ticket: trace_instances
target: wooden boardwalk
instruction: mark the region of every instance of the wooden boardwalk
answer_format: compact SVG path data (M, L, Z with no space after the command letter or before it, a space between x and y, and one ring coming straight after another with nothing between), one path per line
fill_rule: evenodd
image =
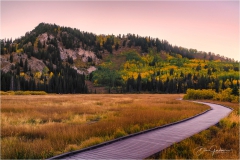
M118 141L113 141L108 144L103 145L99 145L96 147L90 147L86 149L67 153L57 156L50 158L53 159L143 159L148 157L168 147L174 143L179 142L216 124L223 118L227 116L232 110L223 106L215 104L199 102L195 103L202 103L210 106L212 109L205 113L188 120L177 123L147 132L129 137Z

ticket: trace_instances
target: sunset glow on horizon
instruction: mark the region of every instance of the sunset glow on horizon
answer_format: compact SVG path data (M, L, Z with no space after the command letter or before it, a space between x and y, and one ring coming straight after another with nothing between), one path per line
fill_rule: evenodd
M240 60L239 51L239 1L215 1L211 2L205 1L186 1L182 2L168 1L156 1L148 2L144 1L136 2L113 2L109 1L101 2L71 1L73 2L55 1L46 1L42 2L32 1L25 2L1 1L1 39L6 38L10 38L14 39L25 35L25 33L34 29L41 22L55 24L62 26L70 27L97 34L115 34L113 35L133 33L142 36L149 36L160 39L167 40L170 44L184 47L196 49L199 51L211 52L223 56Z

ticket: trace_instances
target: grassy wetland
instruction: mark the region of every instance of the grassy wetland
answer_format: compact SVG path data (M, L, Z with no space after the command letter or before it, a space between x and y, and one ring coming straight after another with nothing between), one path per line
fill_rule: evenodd
M46 158L66 152L83 148L133 133L170 123L193 116L210 108L200 104L176 100L184 95L161 95L157 94L151 95L141 94L133 95L129 94L121 95L117 94L106 95L103 94L99 95L11 95L1 95L1 158L8 159L23 159Z

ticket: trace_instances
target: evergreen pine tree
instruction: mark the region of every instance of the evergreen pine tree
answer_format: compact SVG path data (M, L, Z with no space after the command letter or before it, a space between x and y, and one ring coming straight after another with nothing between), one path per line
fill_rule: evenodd
M236 96L239 96L239 90L237 85L234 85L232 90L232 94Z
M13 55L11 53L10 58L10 63L13 63Z
M18 64L17 69L17 73L15 74L20 75L20 66Z
M14 76L11 76L10 89L12 91L15 89L14 84Z
M115 50L117 51L119 47L118 41L115 46Z
M20 62L20 66L23 67L23 61L21 57Z
M28 60L26 58L24 66L24 72L26 73L28 70Z
M141 74L139 72L137 79L137 91L140 92L141 92L142 87L141 78Z
M5 78L6 77L2 77L1 82L1 89L0 90L5 91L7 91L6 83Z

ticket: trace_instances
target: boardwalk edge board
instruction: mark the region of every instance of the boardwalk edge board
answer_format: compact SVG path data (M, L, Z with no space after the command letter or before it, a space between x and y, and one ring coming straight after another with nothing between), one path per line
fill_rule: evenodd
M163 128L180 123L184 122L199 116L206 113L211 110L213 109L211 108L207 110L194 116L188 118L175 122L161 126L156 127L143 131L135 133L125 136L115 139L108 141L92 146L82 149L65 153L58 155L55 156L48 159L49 160L56 159L60 159L66 157L71 156L75 154L87 151L104 146L115 142L135 136L149 132L155 130ZM198 101L189 101L191 102L198 103ZM232 110L232 108L225 106L224 107L228 108ZM211 103L214 104L216 103ZM218 105L220 105L219 103ZM223 106L222 104L221 106Z

